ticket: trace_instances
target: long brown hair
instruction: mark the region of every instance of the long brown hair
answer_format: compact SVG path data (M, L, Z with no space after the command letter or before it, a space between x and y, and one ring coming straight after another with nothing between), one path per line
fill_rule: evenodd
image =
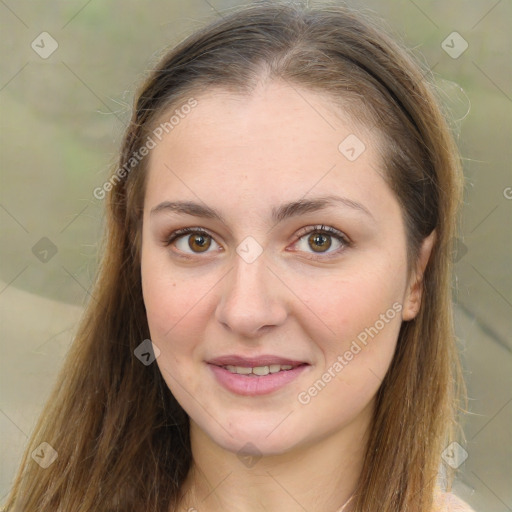
M55 388L32 435L6 506L6 510L48 512L134 511L165 512L178 506L181 487L192 463L188 417L168 389L156 365L144 366L134 355L134 350L149 334L142 295L140 269L140 234L147 158L133 160L166 112L214 87L249 94L261 79L277 79L324 94L337 106L369 128L381 142L387 180L403 209L411 269L422 241L435 229L437 237L424 276L423 304L415 320L402 323L395 356L379 390L371 430L353 508L359 512L430 512L442 450L453 422L459 373L452 321L451 280L451 249L461 192L461 177L458 153L426 71L407 52L365 16L347 8L329 5L311 8L273 2L242 8L205 27L165 54L138 93L107 198L107 230L104 253L95 288ZM58 458L45 470L31 460L30 453L44 440L58 452Z

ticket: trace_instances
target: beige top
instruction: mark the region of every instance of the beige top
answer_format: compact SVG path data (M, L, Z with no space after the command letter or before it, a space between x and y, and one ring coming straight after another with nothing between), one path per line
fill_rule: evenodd
M434 507L432 512L475 512L472 508L455 495L451 493L446 493L438 492L434 499ZM351 503L353 497L352 495L349 499L337 512L344 512L347 506Z
M435 500L433 512L475 512L472 508L455 495L451 493L441 493L437 495Z

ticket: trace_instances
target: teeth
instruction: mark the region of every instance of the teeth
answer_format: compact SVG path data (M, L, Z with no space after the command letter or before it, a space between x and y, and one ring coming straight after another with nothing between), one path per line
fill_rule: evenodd
M248 375L252 374L258 376L264 376L270 373L276 373L282 371L290 370L294 367L291 365L284 365L274 364L272 365L266 366L252 367L254 368L229 365L225 366L226 369L232 373L235 373L243 375Z
M252 369L252 373L259 376L263 376L269 374L270 370L269 371L269 366L265 366L261 367L255 367Z
M251 373L252 371L252 369L251 368L243 367L231 367L234 369L229 371L233 371L237 373L246 375Z

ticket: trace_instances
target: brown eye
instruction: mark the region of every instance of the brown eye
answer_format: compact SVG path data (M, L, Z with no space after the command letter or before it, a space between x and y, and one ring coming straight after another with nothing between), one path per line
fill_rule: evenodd
M326 260L327 258L334 257L340 254L346 249L353 245L347 235L335 228L323 225L318 225L302 229L298 234L298 238L294 245L295 249L302 253L309 254L308 259L319 259Z
M211 245L211 238L209 235L201 234L193 234L188 236L188 245L191 250L195 252L204 252L208 250Z
M308 243L311 249L316 252L322 252L326 251L330 248L332 244L332 240L331 236L321 233L316 232L311 234L308 238Z
M178 251L178 253L184 253L188 255L197 254L210 253L214 250L221 250L219 244L215 241L214 237L202 229L198 228L185 228L173 232L166 240L166 246L174 246Z

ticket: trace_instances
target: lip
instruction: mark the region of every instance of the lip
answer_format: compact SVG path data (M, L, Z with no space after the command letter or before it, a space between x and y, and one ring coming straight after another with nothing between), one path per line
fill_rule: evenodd
M253 357L249 358L238 356L225 356L217 358L207 362L208 366L219 384L229 391L235 394L245 396L257 396L269 394L277 391L283 388L299 377L302 373L308 369L310 365L302 361L297 361L275 356L265 356ZM243 375L230 372L222 366L230 365L246 367L267 366L272 364L289 365L295 366L292 369L268 374L263 376Z

